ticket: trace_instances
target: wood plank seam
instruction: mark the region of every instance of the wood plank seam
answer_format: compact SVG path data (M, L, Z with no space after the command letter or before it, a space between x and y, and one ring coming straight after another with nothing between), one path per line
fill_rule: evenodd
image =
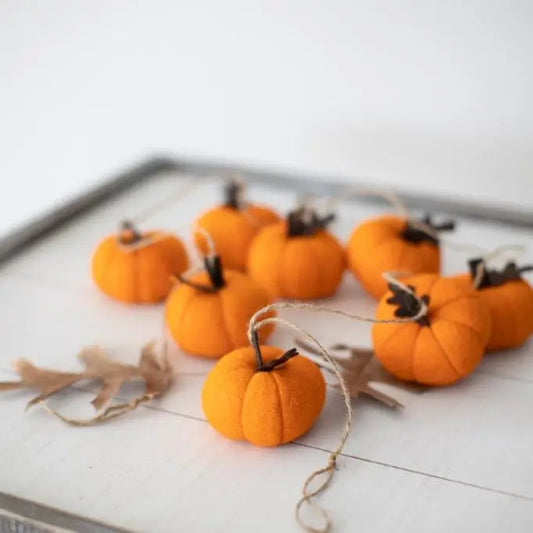
M389 463L387 463L343 452L339 456L349 459L387 468L389 468L450 483L458 484L463 486L516 498L533 503L533 498L522 494L502 490L457 479L442 476ZM142 404L139 407L164 413L200 422L207 423L206 419L192 415L175 411L157 406L152 404ZM330 454L332 450L312 445L298 441L293 441L292 444L303 447ZM90 393L95 392L87 387L77 385L70 388ZM115 396L113 399L120 402L127 401L125 397ZM66 394L66 392L62 392L60 395ZM6 372L12 375L12 372ZM5 371L1 368L0 371Z

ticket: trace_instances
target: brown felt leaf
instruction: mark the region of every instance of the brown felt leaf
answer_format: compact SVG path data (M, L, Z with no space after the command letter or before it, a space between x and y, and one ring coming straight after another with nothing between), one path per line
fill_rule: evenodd
M332 357L340 368L344 379L349 388L352 398L356 399L361 395L366 395L392 408L404 407L401 403L392 396L382 392L372 387L372 383L384 383L408 389L417 392L422 392L422 388L399 380L386 371L376 359L372 350L368 349L362 349L344 344L335 344L328 349L349 352L349 358ZM295 339L295 343L308 352L315 355L319 355L317 349L301 339ZM331 371L324 361L320 360L316 363L326 370ZM333 386L339 388L338 383Z
M28 403L27 408L40 402L53 414L67 423L80 426L91 425L117 416L135 408L140 404L163 394L171 384L171 369L166 356L166 345L162 359L158 360L155 351L155 343L152 342L143 347L138 367L111 360L99 347L86 348L78 355L85 367L84 372L75 373L49 370L40 368L25 360L17 360L13 366L20 376L20 382L0 382L0 391L20 389L36 389L40 393ZM102 384L92 403L97 411L95 416L87 420L69 419L45 404L47 398L68 387L83 380L97 380ZM139 379L144 381L144 393L128 402L110 405L112 399L119 391L123 382Z

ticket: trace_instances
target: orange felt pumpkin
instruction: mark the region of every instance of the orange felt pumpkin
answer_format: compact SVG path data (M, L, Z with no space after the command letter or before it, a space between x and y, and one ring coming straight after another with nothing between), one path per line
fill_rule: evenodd
M92 259L92 276L97 286L107 295L117 300L128 303L155 303L164 299L168 294L172 286L171 276L175 273L182 273L188 266L188 258L184 247L180 240L173 235L158 231L142 233L135 229L132 224L125 222L117 235L112 235L103 240L96 249Z
M171 293L166 301L165 320L170 334L179 347L190 354L213 358L218 358L232 350L248 344L247 331L248 322L254 313L272 302L266 292L259 284L243 273L232 270L222 270L220 256L204 258L206 271L194 275L187 279L179 276L180 283ZM262 339L266 339L273 330L273 326L266 326L261 333Z
M293 349L283 354L278 347L260 346L256 343L253 347L240 348L224 356L211 371L204 384L202 394L202 404L204 412L210 424L223 435L234 440L246 440L258 446L275 446L295 440L310 429L321 412L325 398L325 382L322 374L315 363L300 355Z
M353 231L347 246L347 255L349 267L367 293L378 299L387 291L387 284L382 274L387 271L401 271L415 274L420 273L440 273L440 252L438 240L435 236L437 231L446 231L454 229L454 223L450 221L439 225L433 224L429 216L421 221L427 231L423 230L416 221L403 217L390 215L371 219L362 223Z
M263 206L245 203L242 199L242 185L232 182L226 186L226 200L224 204L209 210L200 216L195 224L202 228L211 236L216 248L226 268L243 271L245 270L248 250L255 235L263 228L280 220L279 216L272 210ZM208 247L204 236L195 231L194 238L197 246L204 254L208 252Z
M428 305L428 314L417 322L388 324L378 323L373 326L372 335L375 355L385 368L398 378L423 384L440 386L451 384L471 373L481 360L490 332L490 317L485 306L475 293L450 279L442 278L435 274L421 274L403 281ZM391 286L390 290L383 296L378 305L376 319L387 320L415 316L420 310L419 302L410 293Z
M333 219L332 215L322 218L307 208L301 208L290 213L286 221L265 228L257 236L251 245L248 260L248 274L267 289L273 298L310 299L322 298L332 295L337 289L341 281L345 267L345 256L343 248L336 238L325 229L328 223Z
M486 349L491 351L521 346L533 333L533 288L521 276L522 272L533 269L533 265L520 268L513 262L509 262L502 271L485 268L479 258L469 262L470 274L459 275L452 278L459 284L466 289L474 290L487 307L491 316L492 322L491 332ZM482 274L475 289L473 283L477 276L478 268L483 268Z

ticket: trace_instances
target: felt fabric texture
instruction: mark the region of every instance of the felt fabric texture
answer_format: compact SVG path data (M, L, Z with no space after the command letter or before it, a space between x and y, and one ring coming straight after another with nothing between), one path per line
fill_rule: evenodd
M263 228L280 220L279 216L272 210L264 206L252 205L237 209L223 205L205 212L197 219L196 225L202 227L212 237L216 251L220 256L224 265L230 269L244 271L246 267L246 259L251 242L257 233ZM204 236L198 232L194 232L194 239L197 247L204 254L208 253L207 244Z
M438 273L440 269L440 253L439 246L427 241L417 242L410 242L401 235L406 227L406 218L390 215L374 218L366 221L355 228L348 242L347 249L348 266L367 293L378 299L387 291L387 284L381 273L388 271L397 271L413 273Z
M428 311L429 325L425 326L417 323L385 324L373 324L372 335L375 355L385 368L398 378L426 385L442 386L449 385L470 374L481 360L491 329L491 319L487 308L475 292L448 278L442 278L435 274L422 274L401 280L406 284L412 286L418 296L429 295ZM397 306L386 302L393 292L388 291L379 302L376 314L377 319L394 319Z
M164 300L172 288L172 274L182 274L188 267L188 260L185 248L179 239L171 235L160 239L161 232L153 231L142 236L142 238L153 237L156 241L140 248L128 251L123 244L118 243L117 235L112 235L103 240L97 247L92 258L92 277L97 286L108 296L125 303L155 303ZM126 231L126 242L131 233ZM119 236L124 243L122 232Z
M533 333L533 288L524 280L510 280L501 285L480 288L475 291L481 300L488 308L492 324L491 333L486 347L488 351L494 351L521 346ZM471 274L462 274L452 278L459 284L467 289L473 290Z
M185 284L177 285L167 299L165 310L165 321L171 336L179 347L190 354L204 357L217 358L239 347L245 346L249 343L247 335L248 322L254 313L272 302L267 293L260 285L248 276L238 271L224 270L225 286L212 293L203 292ZM192 282L210 286L210 279L205 271L190 277ZM274 325L268 325L260 329L259 336L261 340L265 340L273 330ZM275 313L265 313L265 319Z
M204 384L202 394L202 407L209 422L218 432L231 439L248 441L255 445L272 447L295 440L310 429L321 412L325 399L325 381L317 365L299 354L270 371L258 372L253 347L244 347L227 354L218 362L208 376ZM267 362L282 355L282 350L276 347L260 346L263 361Z
M286 221L264 228L252 242L248 257L248 274L266 289L273 298L284 298L304 300L328 297L335 293L341 281L346 262L343 248L334 236L325 230L319 230L313 235L288 237Z

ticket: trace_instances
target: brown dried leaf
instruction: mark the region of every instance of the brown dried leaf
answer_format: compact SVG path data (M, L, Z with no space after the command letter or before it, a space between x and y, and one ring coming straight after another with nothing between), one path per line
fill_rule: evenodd
M86 373L97 376L118 377L125 379L136 377L142 375L138 367L112 360L98 347L89 347L82 350L78 356L86 368Z
M40 391L39 395L28 402L26 409L44 400L50 396L67 387L79 380L79 374L75 373L60 372L43 369L37 367L27 360L22 359L14 362L12 367L18 372L21 377L21 381L16 384L18 388L34 388Z
M102 383L100 390L95 398L91 402L97 411L102 409L109 404L112 399L119 391L125 381L143 377L140 368L125 364L111 359L98 347L89 347L82 350L78 356L86 368L86 376L92 379L101 379Z
M91 402L97 411L108 405L111 400L119 391L123 383L123 379L118 377L111 379L103 379L101 388L99 392L95 398Z
M372 382L389 384L419 392L423 389L414 385L406 383L396 378L384 369L374 356L373 350L363 349L342 344L337 344L330 347L331 350L349 351L350 357L346 358L332 357L339 367L348 386L352 397L356 399L361 395L366 395L392 408L404 407L401 403L393 397L372 387ZM320 355L315 347L301 339L295 339L295 343L308 352L315 355ZM322 361L317 361L318 365L329 371L329 367ZM337 383L335 387L340 387Z
M171 369L165 352L161 362L157 360L154 343L150 343L142 349L139 365L134 366L111 360L103 351L96 347L84 349L79 356L85 367L85 371L77 373L65 372L42 369L25 360L16 361L14 366L21 378L19 382L6 382L0 383L0 391L29 388L38 390L39 394L28 403L27 408L37 403L42 403L48 411L67 423L80 426L91 425L120 415L130 410L135 409L138 405L164 393L171 384ZM45 403L45 399L62 390L80 381L88 379L101 381L101 386L97 396L91 401L98 413L93 418L86 420L78 420L65 417ZM129 402L113 405L109 405L112 399L118 392L125 381L129 381L135 379L142 379L145 384L145 390L142 396L134 398Z
M171 377L171 369L170 364L166 355L166 351L167 347L165 342L164 351L165 356L160 361L157 359L154 341L144 346L142 350L141 357L139 365L140 371L146 383L145 394L154 397L159 396L167 390L170 385Z

